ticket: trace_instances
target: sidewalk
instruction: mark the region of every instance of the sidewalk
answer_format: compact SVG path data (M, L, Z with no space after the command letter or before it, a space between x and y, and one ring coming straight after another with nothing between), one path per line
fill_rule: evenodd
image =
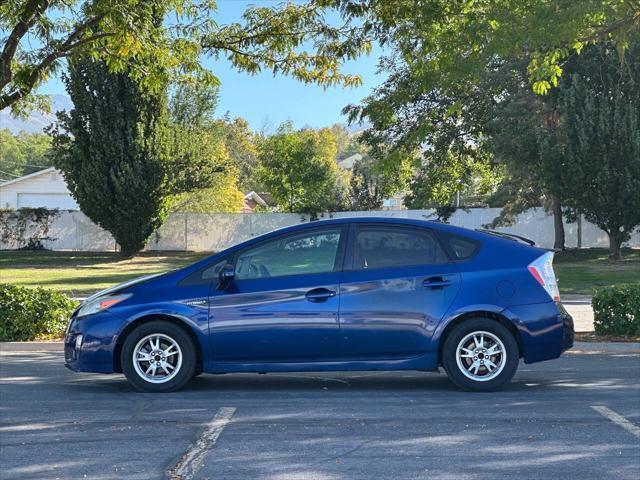
M573 318L575 331L579 333L590 332L594 332L594 316L591 304L592 298L588 295L575 295L567 294L561 296L563 305Z

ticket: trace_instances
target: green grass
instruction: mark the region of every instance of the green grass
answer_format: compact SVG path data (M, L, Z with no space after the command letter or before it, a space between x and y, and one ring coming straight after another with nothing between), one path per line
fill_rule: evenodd
M558 281L561 294L593 294L593 287L606 286L624 283L631 283L640 284L640 250L623 249L623 259L618 262L612 262L608 260L608 250L602 249L584 249L580 250L570 250L560 254L556 254L554 261L554 268Z
M24 251L0 251L0 282L33 287L40 286L54 290L65 292L73 296L83 296L139 276L175 269L196 261L209 254L205 253L175 252L147 252L130 259L121 259L116 252L72 252Z
M118 283L143 275L175 269L196 261L210 254L206 253L172 252L146 252L131 259L123 260L116 253L106 252L94 253L90 252L0 251L0 282L33 287L39 286L65 292L73 296L83 296ZM607 251L603 249L586 249L569 251L555 256L554 267L559 280L560 291L564 294L592 294L593 287L612 285L622 283L640 283L640 250L625 250L621 262L610 262L607 258Z

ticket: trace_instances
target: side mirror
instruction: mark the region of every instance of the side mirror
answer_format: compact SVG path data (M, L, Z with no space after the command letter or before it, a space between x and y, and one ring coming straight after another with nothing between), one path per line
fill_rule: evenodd
M232 283L235 277L235 270L233 265L229 264L225 264L221 269L219 273L219 279L218 290L222 290L228 287L229 284Z

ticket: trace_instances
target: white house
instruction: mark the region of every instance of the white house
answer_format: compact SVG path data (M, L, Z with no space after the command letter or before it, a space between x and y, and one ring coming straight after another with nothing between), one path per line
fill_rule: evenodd
M10 208L15 209L27 207L45 207L50 209L75 210L79 209L78 205L72 196L61 173L54 166L0 184L0 208Z

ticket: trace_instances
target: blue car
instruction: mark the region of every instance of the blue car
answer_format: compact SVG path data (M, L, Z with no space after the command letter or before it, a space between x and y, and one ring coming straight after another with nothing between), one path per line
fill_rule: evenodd
M521 357L527 364L556 358L573 345L573 321L561 304L552 264L553 252L534 247L525 239L496 232L470 230L435 222L403 219L362 217L313 222L278 230L244 242L177 271L142 278L102 291L87 299L73 314L65 337L65 364L74 371L107 373L122 372L135 388L148 392L176 391L200 373L398 370L433 371L443 367L452 382L463 389L481 391L496 390L513 378Z

